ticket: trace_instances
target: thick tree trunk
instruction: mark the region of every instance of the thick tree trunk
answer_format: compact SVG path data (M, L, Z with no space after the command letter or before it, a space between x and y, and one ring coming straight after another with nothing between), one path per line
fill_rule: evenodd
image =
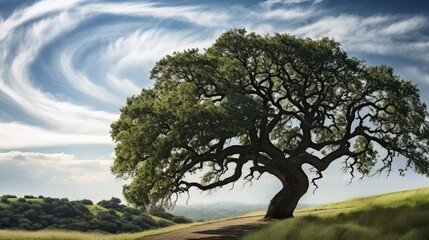
M269 219L281 219L293 217L293 213L301 197L305 194L308 189L309 185L308 178L304 171L299 167L298 167L290 171L286 171L283 173L286 180L283 184L284 184L282 190L277 193L270 202L267 212L264 218L268 220Z

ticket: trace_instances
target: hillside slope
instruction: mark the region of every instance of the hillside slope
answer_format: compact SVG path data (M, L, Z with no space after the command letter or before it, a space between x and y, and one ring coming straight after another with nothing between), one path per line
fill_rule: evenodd
M317 216L312 216L283 220L259 231L252 232L243 238L245 240L268 239L328 239L400 239L405 240L424 239L428 239L429 233L429 188L422 188L413 190L391 193L368 197L354 199L347 201L308 208L299 211L312 211L326 209L338 209L335 213Z
M141 210L123 205L119 198L113 198L109 200L102 200L98 204L94 204L89 200L70 201L65 198L60 199L56 198L27 196L24 198L19 198L9 195L3 195L0 201L0 229L11 229L34 230L51 229L81 231L82 232L93 231L110 233L135 232L169 226L178 223L187 223L193 221L182 216L176 216L162 210L154 212L150 214Z

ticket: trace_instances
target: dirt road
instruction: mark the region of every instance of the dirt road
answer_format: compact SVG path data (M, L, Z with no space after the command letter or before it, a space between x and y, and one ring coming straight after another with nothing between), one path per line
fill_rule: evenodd
M211 240L237 240L247 232L253 230L266 226L272 222L268 221L262 221L262 217L260 216L258 217L254 217L235 219L226 221L203 225L193 227L168 233L152 236L144 238L144 240L194 240L198 239ZM307 215L319 214L324 213L331 212L334 210L320 210L316 211L297 213L293 214L297 217Z

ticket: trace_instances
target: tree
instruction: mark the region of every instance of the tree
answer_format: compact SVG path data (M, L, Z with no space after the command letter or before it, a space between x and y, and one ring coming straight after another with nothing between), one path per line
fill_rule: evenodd
M99 202L98 201L98 206L99 205L106 208L111 209L121 210L121 209L125 206L121 205L121 200L118 198L113 197L109 200L103 200Z
M319 175L310 181L317 187L315 181L323 177L322 173L333 161L343 161L345 169L354 176L358 171L362 177L374 172L391 172L394 159L407 159L401 173L411 168L422 174L429 175L428 146L429 132L426 106L420 101L419 92L415 85L394 75L392 68L385 66L368 66L361 60L347 56L338 42L328 38L318 40L298 38L287 34L279 34L263 36L243 30L232 30L221 35L211 47L204 51L193 49L168 55L156 63L151 73L151 79L155 80L154 87L142 90L140 94L127 99L126 106L122 108L119 120L112 124L111 134L116 144L116 157L111 170L117 177L132 178L132 182L122 190L127 200L137 205L149 207L171 204L177 194L189 192L190 187L208 191L234 182L242 177L251 181L266 173L278 177L283 187L270 202L265 219L291 217L299 200L309 188L309 180L302 166L309 163ZM199 182L187 181L186 176L202 169L206 172ZM245 172L250 163L250 169Z

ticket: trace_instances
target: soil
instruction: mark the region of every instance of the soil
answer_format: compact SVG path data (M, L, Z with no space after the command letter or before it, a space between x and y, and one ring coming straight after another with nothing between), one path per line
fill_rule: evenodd
M237 240L248 232L261 228L268 225L274 221L266 221L260 216L256 217L252 217L229 220L215 223L202 225L163 234L147 237L143 240L194 240L198 239L211 240ZM294 216L298 217L301 216L325 213L335 211L335 209L328 210L320 210L316 211L295 213Z

